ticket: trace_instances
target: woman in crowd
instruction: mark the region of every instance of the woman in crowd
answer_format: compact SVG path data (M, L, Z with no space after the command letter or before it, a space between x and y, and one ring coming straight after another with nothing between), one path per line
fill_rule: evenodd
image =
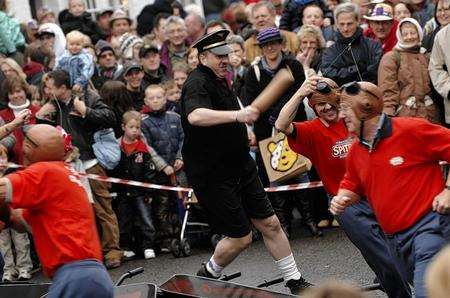
M436 6L434 20L435 26L425 26L425 35L423 41L423 46L427 51L427 53L431 52L436 34L440 31L440 29L444 27L450 23L450 0L438 0Z
M302 65L306 76L309 69L313 69L316 73L319 71L320 65L322 58L322 51L325 47L325 41L320 28L313 25L303 25L297 34L299 42L299 51L297 54L296 58Z
M408 17L409 19L412 15L412 9L409 4L402 2L398 2L394 7L394 19L398 21L400 21L403 19Z
M399 22L397 33L398 43L392 51L385 54L380 63L378 74L378 79L379 85L383 92L384 106L384 112L390 116L400 116L419 117L427 119L432 122L439 123L439 114L431 96L431 84L428 72L428 60L421 50L421 44L423 36L422 30L419 24L415 19L410 18L406 18Z
M127 91L125 84L123 82L110 80L105 83L100 90L100 95L104 103L110 107L113 111L116 117L116 124L113 128L115 133L116 138L121 137L123 133L121 120L124 113L128 111L133 109L133 104L130 95Z

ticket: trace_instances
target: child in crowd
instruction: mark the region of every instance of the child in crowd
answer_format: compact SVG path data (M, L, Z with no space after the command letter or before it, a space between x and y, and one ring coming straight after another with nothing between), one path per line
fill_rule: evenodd
M69 73L71 81L72 89L73 91L78 93L86 90L89 82L94 72L94 65L93 58L84 48L85 37L81 32L77 31L72 31L66 35L67 43L67 49L63 55L57 60L56 69L61 69Z
M165 176L158 177L159 183L168 185L172 185L176 174L180 174L183 167L181 152L184 136L179 115L166 109L167 100L165 91L162 86L153 84L146 87L144 101L149 111L143 119L142 124L142 132L149 144L168 165L164 169ZM175 219L176 215L172 212L174 208L174 201L169 198L169 194L164 191L160 191L156 200L158 217L159 221L158 230L160 240L167 240L175 235L175 230L179 227ZM163 243L162 247L166 247L166 243Z
M180 106L181 90L178 86L174 80L171 80L167 81L162 85L164 89L166 96L167 101L166 106L166 110L169 111L176 112L174 113L180 114Z
M86 5L84 0L69 0L68 7L68 11L64 11L59 14L59 22L64 33L67 34L75 30L79 31L91 38L93 44L95 44L98 40L106 38L106 35L92 18L91 14L86 11Z
M173 70L173 78L177 85L180 90L182 89L183 85L187 78L189 72L189 68L187 64L183 63L178 63L174 65Z
M124 251L124 257L130 259L136 256L135 249L141 249L144 255L145 259L155 258L154 244L155 234L155 230L152 219L151 210L151 193L147 192L142 188L117 184L117 192L119 200L118 205L117 212L120 234L120 244ZM145 182L151 182L155 175L156 169L149 152L149 148L141 138L141 114L136 111L129 111L124 113L122 120L122 128L125 134L119 140L122 152L121 159L118 166L114 170L114 174L120 178ZM133 231L135 219L139 222L138 226L139 234L133 241Z

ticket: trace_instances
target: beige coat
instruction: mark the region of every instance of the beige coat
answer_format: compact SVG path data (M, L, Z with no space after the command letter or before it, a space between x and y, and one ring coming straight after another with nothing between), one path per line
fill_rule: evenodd
M252 36L245 41L245 45L246 57L248 63L251 63L257 57L263 55L259 46L255 35ZM284 44L284 50L286 53L290 53L294 55L296 54L299 48L299 44L298 39L295 33L283 30L280 30L283 37L285 41Z
M425 55L416 51L410 51L395 49L384 55L380 63L378 71L378 83L383 92L384 108L384 112L391 116L414 117L418 117L427 119L432 122L439 123L439 114L437 108L430 97L431 89L431 84L428 72L428 61Z
M450 124L450 100L449 96L450 88L450 25L447 25L439 31L436 35L432 52L430 57L429 70L431 79L434 86L438 93L444 98L445 114L445 119L446 123ZM447 66L447 70L443 69L445 64Z

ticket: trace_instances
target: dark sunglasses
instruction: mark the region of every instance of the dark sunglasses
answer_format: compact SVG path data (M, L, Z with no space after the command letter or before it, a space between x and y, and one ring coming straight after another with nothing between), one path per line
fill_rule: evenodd
M28 136L29 135L25 133L24 136L26 140L30 142L33 147L35 148L39 147L38 143Z
M364 91L368 93L377 98L379 97L370 91L361 87L361 86L358 82L354 81L353 82L347 83L341 86L341 90L344 90L347 94L352 95L357 95L362 91Z
M323 81L319 81L316 86L316 89L319 93L324 94L328 94L332 92L332 90L330 86L325 82Z

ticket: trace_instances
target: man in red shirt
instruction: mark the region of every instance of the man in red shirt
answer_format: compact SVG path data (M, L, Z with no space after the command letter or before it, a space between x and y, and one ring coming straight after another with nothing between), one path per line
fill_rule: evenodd
M344 86L341 98L341 108L346 121L359 136L359 141L353 144L348 154L346 172L337 195L332 200L330 210L335 214L340 214L350 205L358 202L361 195L366 195L382 229L386 234L391 250L391 254L397 258L401 264L401 270L407 273L408 281L413 282L416 297L426 297L424 278L426 267L433 257L450 239L450 177L445 184L439 164L441 160L450 162L450 130L421 119L409 118L388 118L382 111L383 107L382 92L377 86L367 82L354 82Z
M0 179L0 220L18 230L32 230L36 248L45 274L54 280L47 297L113 297L113 289L111 280L102 262L102 254L98 235L96 230L93 210L88 200L86 192L75 171L63 162L64 158L70 147L59 130L49 125L33 125L25 135L23 146L24 162L27 168ZM8 214L9 208L13 208L12 216Z
M338 86L333 80L314 76L306 80L304 84L282 109L275 125L277 129L285 133L288 137L289 145L292 150L309 158L315 167L330 198L338 193L339 184L345 173L345 160L350 147L354 140L351 136L344 121L339 118L339 97ZM358 248L368 264L376 274L389 297L411 297L409 286L404 280L393 264L395 260L390 256L387 244L371 208L366 200L361 200L358 204L354 204L337 218L341 226L354 245ZM303 122L292 122L298 106L307 95L309 99L309 104L319 118ZM359 231L365 231L364 235Z

